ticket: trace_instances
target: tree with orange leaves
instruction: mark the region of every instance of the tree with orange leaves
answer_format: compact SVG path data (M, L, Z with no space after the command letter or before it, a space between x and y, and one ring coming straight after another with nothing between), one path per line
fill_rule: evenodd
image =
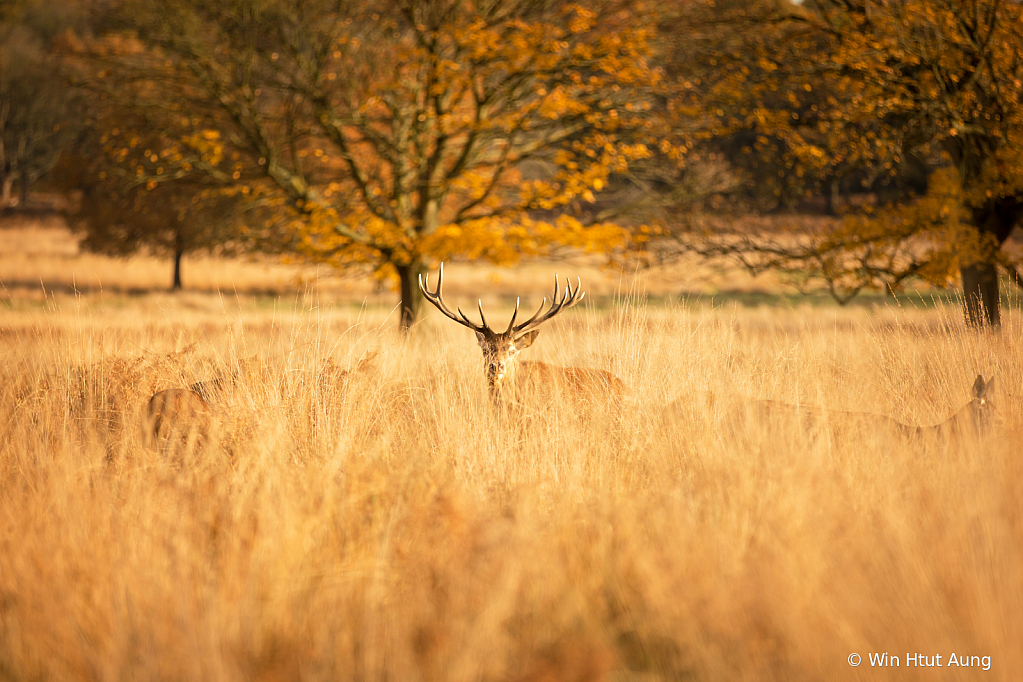
M118 15L132 31L77 45L77 56L88 56L80 73L95 91L141 113L149 128L158 130L167 143L147 156L124 154L138 180L153 187L199 173L230 195L247 197L262 217L255 230L279 238L288 250L341 267L365 263L400 282L402 328L414 322L420 296L414 282L430 261L460 257L506 263L564 246L605 254L625 247L628 231L609 223L584 224L564 209L590 200L607 187L610 175L651 154L643 140L654 135L647 111L660 74L648 64L648 33L614 1L583 4L526 0L392 0L380 3L339 3L327 1L174 0L158 3L129 0L117 6ZM122 128L107 131L113 158L139 136L139 131Z
M973 326L999 325L999 264L1019 283L1018 260L1004 248L1023 215L1023 4L1001 0L813 0L798 5L768 1L752 3L711 0L686 5L684 12L693 29L675 53L682 74L675 107L687 122L702 114L704 139L724 139L742 133L748 141L745 152L765 166L776 191L817 192L826 181L857 172L870 183L896 177L912 162L931 171L923 196L900 196L898 204L851 212L830 227L780 234L721 232L699 235L692 246L705 254L737 256L754 270L776 268L821 277L841 300L868 286L895 287L912 276L945 286L961 276L968 320Z

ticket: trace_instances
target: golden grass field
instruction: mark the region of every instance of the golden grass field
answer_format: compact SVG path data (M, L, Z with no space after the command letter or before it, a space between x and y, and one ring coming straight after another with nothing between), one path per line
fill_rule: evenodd
M362 308L337 292L286 295L275 302L238 295L117 293L118 269L97 272L109 285L86 294L45 296L7 286L0 336L0 680L855 680L1017 680L1023 663L1023 317L1013 308L998 336L965 331L956 307L874 309L658 306L628 294L596 298L552 320L523 358L611 370L632 388L627 405L616 415L573 399L496 411L487 394L473 333L432 313L404 339L385 306ZM939 423L965 404L976 375L996 376L998 420L983 435L912 440L871 428L792 428L784 422L736 421L729 416L760 399L882 414L916 426ZM139 408L152 393L224 373L243 377L231 403L218 405L208 435L154 450L141 446ZM466 309L490 270L446 267L447 298ZM554 267L532 265L525 309L537 306ZM990 669L947 667L951 655L989 657ZM490 292L488 317L507 320L513 301ZM906 667L906 654L941 655L942 667ZM898 656L898 669L871 668L871 653ZM503 271L501 282L516 283L516 271ZM372 351L376 359L346 375Z

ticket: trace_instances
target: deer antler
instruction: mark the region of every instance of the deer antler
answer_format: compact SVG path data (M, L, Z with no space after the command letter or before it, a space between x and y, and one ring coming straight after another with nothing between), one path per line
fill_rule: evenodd
M496 334L486 322L483 314L481 300L478 301L479 311L483 323L482 326L474 324L459 308L457 317L444 303L442 294L443 272L443 263L440 264L436 291L431 293L428 288L429 274L424 279L423 275L419 275L419 287L425 298L447 317L452 320L475 331L491 336Z
M563 310L571 307L584 299L586 293L581 291L581 281L578 277L575 289L569 282L560 300L558 299L559 293L559 279L556 273L554 291L550 308L546 312L542 312L547 302L546 296L536 313L527 321L517 326L514 325L518 310L519 304L518 300L507 332L519 336L536 328L546 321L554 317Z
M573 288L570 281L559 299L560 287L558 274L556 274L551 306L544 312L548 300L545 296L536 314L516 327L515 322L518 313L520 301L517 297L515 309L508 327L504 334L517 337L536 328L562 311L573 306L584 299L585 293L581 291L581 280L577 277L577 285ZM443 301L442 291L443 273L443 262L439 270L437 287L435 293L428 290L429 275L419 277L419 286L426 299L451 320L488 336L493 336L497 334L486 322L482 308L482 303L478 300L478 309L482 322L482 326L474 324L461 310L457 309L458 315L452 312Z

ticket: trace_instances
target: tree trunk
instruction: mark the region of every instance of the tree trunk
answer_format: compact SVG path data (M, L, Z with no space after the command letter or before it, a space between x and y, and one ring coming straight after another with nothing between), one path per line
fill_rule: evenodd
M840 200L840 178L834 177L829 184L829 191L825 193L826 201L826 211L827 215L834 216L838 215Z
M965 312L968 325L975 328L983 328L988 326L995 328L1000 327L1000 311L999 288L996 265L992 263L978 263L960 268L963 284Z
M2 183L0 183L0 206L12 206L12 189L14 181L14 174L10 174L3 178Z
M996 254L1023 218L1023 199L1015 196L995 198L971 209L973 224L981 234L981 252L977 262L960 268L963 282L965 314L968 325L978 328L988 326L997 329L1000 325L1000 311L999 288L996 264Z
M182 290L181 273L181 262L184 251L180 246L176 246L174 253L173 282L171 290L174 291L178 291Z
M408 332L418 316L422 296L418 288L418 277L423 271L422 264L418 259L409 264L394 264L398 273L400 282L400 327L403 332Z
M22 173L21 181L20 185L21 193L21 205L27 206L28 202L29 186L29 179L27 173Z

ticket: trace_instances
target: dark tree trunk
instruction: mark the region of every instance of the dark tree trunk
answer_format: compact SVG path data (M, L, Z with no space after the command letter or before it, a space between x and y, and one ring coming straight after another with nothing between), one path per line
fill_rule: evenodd
M982 240L979 261L961 268L966 319L970 326L978 328L989 326L995 328L1000 327L1000 304L996 254L1023 217L1023 200L1014 196L996 198L971 210L974 226L979 230Z
M400 279L400 327L403 332L407 332L417 319L422 296L418 288L418 277L423 271L421 261L416 260L409 264L394 264Z
M991 327L996 328L1000 326L1000 311L999 288L996 265L992 263L979 263L960 268L963 284L966 320L968 325L975 328Z
M828 190L825 194L826 200L826 214L833 216L838 215L840 200L840 179L836 177L830 181Z
M178 291L182 290L181 271L181 262L184 251L180 246L176 246L174 253L173 282L171 291Z
M0 183L0 206L10 206L12 198L12 191L14 180L14 175L6 175Z
M22 206L27 206L30 183L27 174L23 174L21 180L20 186L21 192L21 202Z

